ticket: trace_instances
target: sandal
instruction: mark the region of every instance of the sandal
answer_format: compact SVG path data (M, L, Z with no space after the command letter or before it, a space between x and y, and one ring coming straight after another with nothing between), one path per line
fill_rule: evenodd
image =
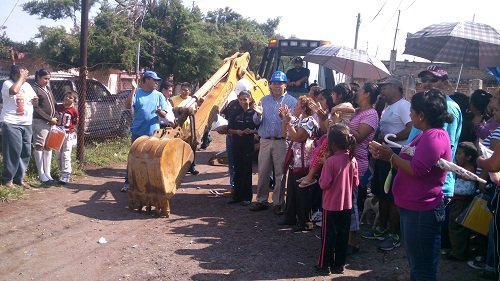
M299 186L300 188L304 188L308 187L317 183L317 181L318 180L314 179L310 182L300 182Z

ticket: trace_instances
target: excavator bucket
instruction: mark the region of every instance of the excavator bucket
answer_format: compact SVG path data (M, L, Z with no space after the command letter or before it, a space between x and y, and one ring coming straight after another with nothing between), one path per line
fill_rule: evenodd
M153 206L155 209L156 215L169 217L170 213L170 200L175 193L189 167L193 161L194 155L191 146L178 137L179 130L168 128L162 130L158 130L152 137L143 136L134 141L129 151L128 160L129 189L128 193L129 203L129 209L141 212L145 205L146 211L151 212Z

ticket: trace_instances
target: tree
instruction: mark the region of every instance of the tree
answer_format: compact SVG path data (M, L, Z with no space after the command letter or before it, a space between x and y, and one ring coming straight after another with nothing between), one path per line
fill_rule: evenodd
M32 0L22 5L24 11L31 15L37 15L41 18L47 18L55 20L58 20L67 18L71 18L74 22L74 26L77 26L78 19L77 18L77 14L81 9L81 0L48 0L42 1L36 0ZM89 0L89 5L92 6L99 0Z

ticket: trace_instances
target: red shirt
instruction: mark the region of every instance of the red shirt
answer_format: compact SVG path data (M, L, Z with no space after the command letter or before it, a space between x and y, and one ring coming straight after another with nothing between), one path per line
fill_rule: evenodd
M66 133L72 133L76 130L74 130L74 126L78 124L78 121L79 117L78 112L75 108L74 106L67 108L65 108L62 104L58 104L57 106L56 104L56 110L58 113L58 121L57 125L65 128Z

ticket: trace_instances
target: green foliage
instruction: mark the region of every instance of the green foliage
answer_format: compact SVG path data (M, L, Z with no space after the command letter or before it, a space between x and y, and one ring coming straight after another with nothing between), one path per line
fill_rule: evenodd
M46 18L54 20L58 20L67 18L71 18L76 24L77 19L76 16L76 12L81 10L81 5L80 0L47 0L43 1L37 0L32 0L27 2L22 5L24 11L31 15L37 15L41 18ZM99 0L89 0L89 5L92 6Z
M203 82L220 66L223 59L237 52L248 52L252 55L250 69L256 69L268 40L275 35L275 31L280 22L280 18L269 19L264 23L259 23L252 19L246 18L227 7L209 12L205 16L196 5L186 8L181 0L164 0L148 1L126 0L115 1L101 0L98 14L92 19L89 34L88 62L90 67L102 64L104 68L120 68L128 70L135 69L137 47L140 42L140 68L156 70L161 76L172 72L178 81ZM37 37L42 40L35 52L50 64L59 68L77 67L79 62L79 33L78 28L68 33L61 27L50 28L41 26ZM75 13L80 10L80 0L32 0L23 5L23 9L33 15L53 19L72 18L76 24ZM93 0L91 5L99 1Z
M50 27L42 26L38 28L40 33L36 36L41 39L41 42L38 49L36 50L36 54L42 57L50 64L59 68L68 68L77 67L79 64L79 34L71 34L67 33L64 27Z

